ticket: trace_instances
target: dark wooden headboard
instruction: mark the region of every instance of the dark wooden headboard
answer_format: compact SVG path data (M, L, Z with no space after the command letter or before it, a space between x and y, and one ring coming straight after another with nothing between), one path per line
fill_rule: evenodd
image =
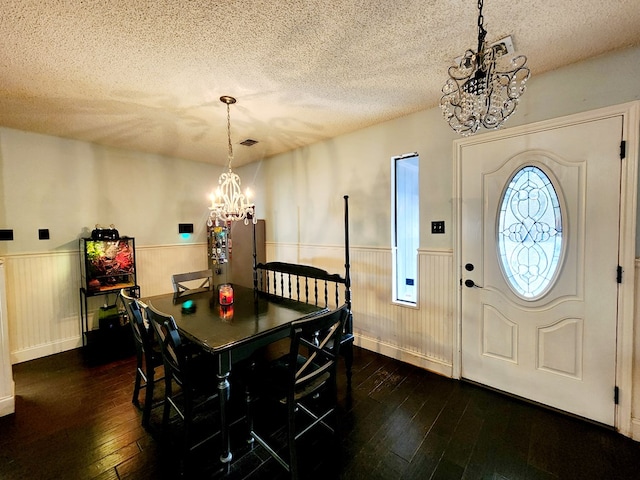
M254 278L254 289L261 292L330 309L336 309L346 303L349 312L341 344L342 353L344 354L347 371L348 384L351 385L351 368L354 342L351 302L350 264L349 249L349 225L348 196L344 195L344 202L345 270L344 275L330 273L325 270L309 265L278 262L256 263L256 257L255 232L254 236L254 258L253 262Z
M338 274L331 274L325 270L308 265L279 262L269 262L256 265L257 277L256 287L258 291L298 301L332 309L337 309L341 304L346 303L343 287L346 283L344 278Z

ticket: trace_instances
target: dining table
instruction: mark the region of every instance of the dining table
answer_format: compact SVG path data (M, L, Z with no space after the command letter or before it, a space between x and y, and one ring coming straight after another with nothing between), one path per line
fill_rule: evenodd
M174 319L180 334L216 358L215 379L219 393L220 415L221 463L229 464L232 459L228 409L231 387L229 379L234 364L247 359L259 348L288 336L291 323L326 311L328 309L314 305L268 294L240 285L231 285L233 292L233 303L226 305L220 303L221 298L225 304L229 299L222 299L217 289L210 290L205 288L189 290L181 293L172 293L142 298L142 302L167 315L171 315Z

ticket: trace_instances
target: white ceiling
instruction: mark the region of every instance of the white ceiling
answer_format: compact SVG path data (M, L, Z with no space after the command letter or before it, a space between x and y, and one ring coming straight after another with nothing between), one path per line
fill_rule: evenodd
M477 47L477 2L470 0L221 0L2 0L0 20L0 126L73 138L107 145L226 165L226 106L219 101L220 95L232 95L239 101L230 108L236 166L438 105L448 66L467 49ZM640 43L640 0L485 0L483 11L489 42L511 34L518 52L527 55L532 76L600 54ZM251 148L237 144L248 137L260 142Z

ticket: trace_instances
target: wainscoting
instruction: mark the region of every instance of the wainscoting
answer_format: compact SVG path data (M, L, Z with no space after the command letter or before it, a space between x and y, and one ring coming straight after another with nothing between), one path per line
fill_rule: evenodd
M5 270L4 260L0 259L0 417L11 414L15 412L15 387L10 356L8 330L8 318L6 304L6 293Z
M5 257L9 334L12 364L64 351L81 345L79 313L79 253L75 252L51 252L40 254L14 255Z
M451 251L419 250L418 307L412 307L391 303L392 258L390 249L351 247L350 255L354 325L356 344L365 348L447 376L452 376L452 368L455 324L453 304L454 300L453 256ZM267 244L267 258L296 263L308 263L332 272L344 273L344 250L342 246L337 247L289 244Z
M391 303L391 250L382 248L351 248L352 295L357 341L360 346L448 376L452 370L453 329L452 252L420 251L419 303L417 309ZM82 343L79 316L80 259L77 251L6 256L8 317L12 364L79 347ZM138 281L144 297L171 291L170 277L173 272L206 269L206 246L202 244L160 246L136 246ZM333 272L344 273L344 252L342 246L267 244L267 258L315 265ZM89 298L89 324L95 326L93 318L100 305L114 301L114 295Z
M455 335L454 303L455 299L455 280L452 251L419 250L419 304L415 308L391 303L391 249L352 247L350 256L354 321L356 344L364 348L449 377L453 374ZM79 314L79 256L78 251L5 256L8 322L11 359L14 364L82 346ZM189 245L145 246L136 248L139 285L144 296L171 292L171 273L206 268L206 244L190 244ZM344 251L342 246L328 246L267 243L267 259L314 265L332 272L344 273ZM635 328L635 334L633 406L632 410L633 438L640 440L640 342L640 328ZM114 296L89 298L90 325L98 308L107 301L114 301ZM636 263L635 279L640 279L640 259ZM640 307L636 303L636 318L640 318Z
M14 364L79 347L82 343L79 313L80 263L78 250L37 254L12 255L4 257L6 273L9 342L11 350L11 362ZM170 292L172 288L170 279L173 272L204 269L207 264L205 244L136 247L138 281L143 295L147 296ZM97 328L97 318L94 323L95 314L101 305L115 301L115 294L88 298L89 324Z

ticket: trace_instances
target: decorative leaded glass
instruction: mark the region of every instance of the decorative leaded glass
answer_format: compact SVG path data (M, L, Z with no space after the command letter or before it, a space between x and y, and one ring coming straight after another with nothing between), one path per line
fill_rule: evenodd
M503 272L508 283L516 293L527 299L534 299L544 294L552 282L559 267L563 241L563 225L559 199L551 180L540 168L533 166L526 166L515 173L504 194L500 208L498 228L498 253Z

